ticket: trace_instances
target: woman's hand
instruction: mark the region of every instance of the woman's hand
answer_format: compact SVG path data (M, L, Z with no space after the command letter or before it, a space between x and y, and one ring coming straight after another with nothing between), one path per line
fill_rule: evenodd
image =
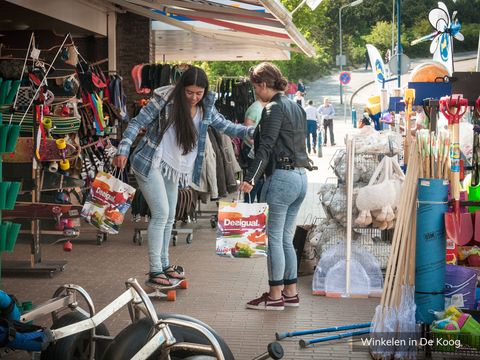
M253 185L250 184L250 183L243 181L239 186L238 190L242 192L249 193L253 189Z
M119 155L115 156L112 162L112 164L116 167L121 168L119 169L124 169L126 165L127 161L127 156L122 155Z

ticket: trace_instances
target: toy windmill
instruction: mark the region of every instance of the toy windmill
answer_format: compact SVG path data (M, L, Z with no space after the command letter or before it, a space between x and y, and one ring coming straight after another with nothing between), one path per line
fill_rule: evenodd
M411 46L424 41L431 40L430 51L433 55L433 60L437 61L445 65L451 75L453 72L453 38L463 42L464 36L460 33L461 25L456 16L458 11L454 11L451 18L450 17L447 7L443 2L438 2L438 7L430 11L428 17L431 24L435 29L433 33L412 41Z

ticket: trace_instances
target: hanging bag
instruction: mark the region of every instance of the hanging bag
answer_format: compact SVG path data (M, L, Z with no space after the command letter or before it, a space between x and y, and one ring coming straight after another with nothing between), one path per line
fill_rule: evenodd
M263 256L267 256L267 249L268 239L266 229L268 214L268 204L264 203L251 203L220 201L219 204L216 243L216 254L222 256L240 258L246 258Z
M373 223L382 230L393 227L393 221L395 217L394 209L396 206L401 189L401 185L404 179L404 175L396 161L392 157L384 156L375 170L367 186L359 189L356 201L356 205L361 214L356 218L355 223L362 226L367 226Z
M103 172L98 172L93 182L87 199L82 209L81 216L88 222L103 232L111 234L118 234L120 225L123 223L125 214L130 207L135 193L135 188L122 181L125 176L125 172L117 168L111 174Z

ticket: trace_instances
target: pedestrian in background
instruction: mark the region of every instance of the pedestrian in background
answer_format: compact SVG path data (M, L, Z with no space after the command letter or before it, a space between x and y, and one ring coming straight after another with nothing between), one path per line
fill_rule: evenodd
M245 114L245 119L243 124L246 126L251 126L256 127L261 118L263 109L266 103L259 99L250 105ZM250 166L254 157L253 140L251 139L245 139L242 143L241 148L242 163L244 164L245 170ZM264 178L262 177L258 179L250 193L244 193L244 202L249 203L255 202L255 200L260 201L260 196L262 188L264 182Z
M305 100L302 92L301 91L297 91L295 95L294 100L300 107L305 108Z
M262 113L260 124L255 130L254 139L255 157L243 181L239 187L239 191L250 192L258 179L265 174L266 178L262 192L262 198L269 206L267 225L268 236L267 259L269 291L246 304L246 308L261 310L282 310L286 307L299 307L299 300L297 289L297 260L293 240L298 212L307 192L307 176L305 168L310 167L305 145L306 119L305 111L287 98L284 94L287 82L276 65L264 62L251 69L250 79L254 87L256 96L267 103Z
M307 123L307 128L306 141L308 153L310 154L313 146L313 153L316 153L317 131L317 109L313 105L313 101L309 100L307 105L304 109L306 113Z
M327 145L327 129L329 130L330 136L330 140L331 146L335 146L333 127L333 118L335 115L335 110L332 104L330 104L328 97L324 97L324 104L319 107L317 111L323 123L324 130L324 134L323 145Z
M370 59L368 51L368 49L366 49L365 52L365 69L366 71L371 64L370 63Z
M303 83L302 79L299 79L298 82L297 87L297 91L300 91L301 92L304 97L306 93L306 89L304 84Z
M289 99L293 100L297 91L297 85L292 81L291 80L288 84L286 93Z

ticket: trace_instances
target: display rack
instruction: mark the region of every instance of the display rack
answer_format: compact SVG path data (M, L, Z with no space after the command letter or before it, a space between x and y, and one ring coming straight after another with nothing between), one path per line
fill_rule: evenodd
M7 252L12 252L16 242L17 237L19 233L21 225L10 222L2 221L2 210L6 210L13 209L21 183L17 182L4 182L2 173L3 163L2 155L14 151L21 127L17 125L4 125L2 115L0 112L0 253Z
M63 271L68 261L42 261L41 245L40 238L43 232L40 228L40 219L36 219L32 219L30 223L30 231L27 231L27 235L31 238L30 261L25 261L11 260L3 263L2 270L5 274L20 273L48 273L51 278L55 272ZM32 177L34 185L32 192L31 199L32 203L36 203L40 202L40 179L42 168L42 164L36 160L34 152L32 155ZM36 124L36 113L34 105L33 118L33 128L34 132L32 136L35 137L38 130ZM11 153L13 150L7 152Z

